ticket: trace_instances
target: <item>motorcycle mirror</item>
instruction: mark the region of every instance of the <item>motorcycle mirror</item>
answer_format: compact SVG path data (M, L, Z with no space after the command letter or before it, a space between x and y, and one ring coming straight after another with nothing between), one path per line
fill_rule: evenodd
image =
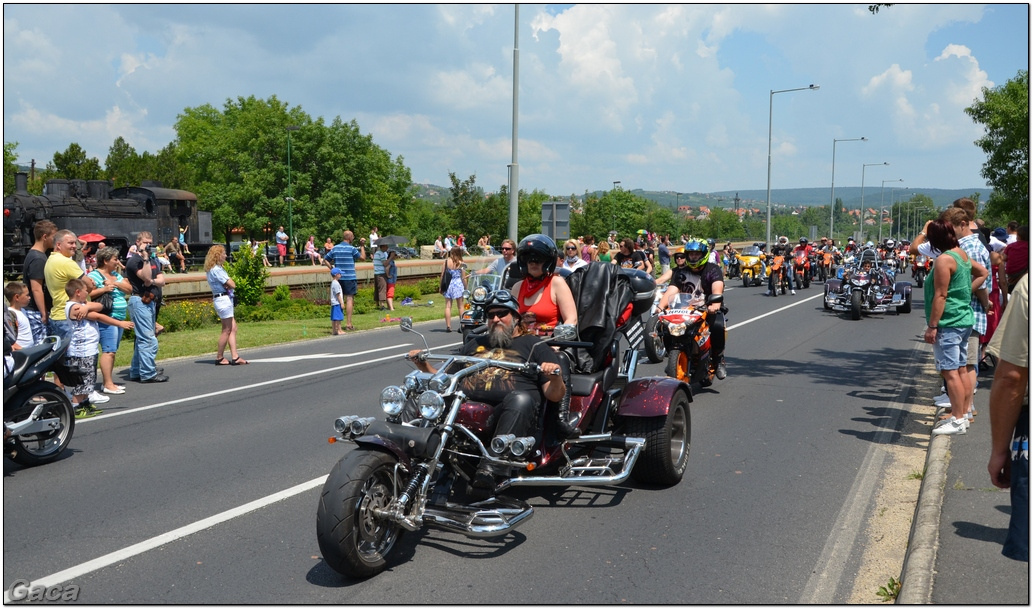
M553 330L552 341L569 341L576 340L577 336L577 331L576 326L569 324L559 324Z
M400 327L403 332L410 332L418 335L423 339L425 344L425 348L429 350L429 345L423 335L413 329L413 321L412 317L403 317L400 322Z

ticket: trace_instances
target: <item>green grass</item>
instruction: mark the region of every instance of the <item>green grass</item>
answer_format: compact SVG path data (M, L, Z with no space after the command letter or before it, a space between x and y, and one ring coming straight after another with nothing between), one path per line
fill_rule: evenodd
M312 318L242 322L238 320L237 341L238 350L247 358L246 349L263 346L331 336L331 323L328 315L322 319ZM198 356L209 356L214 359L221 327L217 324L194 329L180 329L175 332L163 332L158 338L159 344L158 359ZM432 306L397 306L390 317L396 318L407 316L418 322L439 320L444 327L444 299L439 295L428 294L416 303L425 303L429 300L434 302ZM353 324L358 331L382 327L397 326L397 322L381 322L386 312L370 311L353 315ZM115 367L130 366L133 350L133 340L124 338L116 355ZM459 313L453 306L452 317L452 328L459 330ZM228 347L225 355L229 356Z

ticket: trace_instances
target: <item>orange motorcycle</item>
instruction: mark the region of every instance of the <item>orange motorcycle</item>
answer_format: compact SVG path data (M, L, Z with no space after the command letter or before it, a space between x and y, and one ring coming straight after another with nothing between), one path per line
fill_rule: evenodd
M772 279L773 291L772 296L777 296L780 290L783 295L788 294L788 282L789 284L788 272L785 257L781 255L768 255L768 261L769 273Z
M794 274L796 281L796 286L804 288L809 287L811 276L811 270L810 261L805 251L801 250L795 250L793 254L794 268Z

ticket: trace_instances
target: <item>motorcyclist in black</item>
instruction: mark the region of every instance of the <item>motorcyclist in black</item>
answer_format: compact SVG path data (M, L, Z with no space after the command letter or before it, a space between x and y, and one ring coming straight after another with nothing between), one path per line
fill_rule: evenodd
M792 263L793 247L789 242L787 236L781 236L771 250L771 256L784 256L782 269L787 275L789 288L792 295L796 295L794 284L794 274L791 267ZM768 285L769 289L767 295L771 296L775 295L776 286L774 284L773 275L768 275Z
M662 296L658 304L661 310L666 309L673 297L680 293L691 294L703 300L712 294L722 294L724 285L722 271L719 265L707 261L711 250L706 242L696 239L686 244L683 251L674 253L672 257L676 265L669 286ZM724 359L726 326L722 303L713 303L708 306L707 321L711 329L711 364L718 379L723 379L728 375Z

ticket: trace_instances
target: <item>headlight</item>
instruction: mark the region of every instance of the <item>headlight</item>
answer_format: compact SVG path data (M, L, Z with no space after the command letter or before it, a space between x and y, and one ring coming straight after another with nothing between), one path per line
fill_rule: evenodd
M432 376L428 383L428 388L433 391L440 392L444 391L448 386L450 379L449 375L441 371L439 371Z
M407 375L404 381L404 385L405 389L409 392L413 392L419 389L420 381L416 374Z
M488 291L486 287L482 286L478 286L473 290L471 294L471 298L474 302L478 303L482 303L486 301L488 296Z
M434 391L426 391L419 396L417 402L422 418L432 421L437 419L442 413L444 409L444 399L440 394Z
M687 324L683 323L677 324L670 324L668 327L668 331L671 336L681 336L685 334L687 328Z
M397 415L402 411L405 401L405 392L401 387L395 386L388 386L383 389L380 401L381 407L386 414L391 415Z
M351 423L358 418L356 415L351 415L349 416L341 417L335 420L334 425L335 431L342 434L346 432L350 429Z
M535 443L535 439L532 435L527 437L522 437L514 439L510 445L510 450L514 456L519 457L530 451L533 447Z
M465 299L465 300L469 300L471 294L469 290L464 289L461 295L461 297Z

